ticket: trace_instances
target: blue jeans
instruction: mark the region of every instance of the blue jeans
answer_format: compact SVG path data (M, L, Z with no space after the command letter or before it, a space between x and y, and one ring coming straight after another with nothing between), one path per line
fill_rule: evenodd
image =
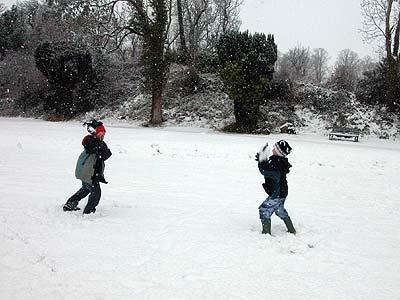
M87 211L91 212L98 204L100 200L101 194L100 184L97 182L94 184L90 184L82 181L82 187L73 195L68 199L66 205L73 207L77 206L80 200L89 195L88 203L87 204L85 208L85 211Z
M259 207L259 212L260 218L261 220L270 219L273 213L275 213L278 217L282 219L282 220L288 217L288 213L284 207L284 203L286 199L287 198L274 198L268 197Z

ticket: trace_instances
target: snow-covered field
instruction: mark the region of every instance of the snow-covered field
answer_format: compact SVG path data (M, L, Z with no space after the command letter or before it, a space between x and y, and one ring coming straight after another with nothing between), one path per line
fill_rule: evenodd
M52 123L35 120L0 118L0 299L116 299L202 299L220 300L225 299L297 299L352 299L398 299L400 291L400 146L399 142L361 139L359 143L343 141L329 141L326 136L307 135L287 136L283 135L267 136L230 135L196 129L168 128L154 129L117 125L107 126L106 140L114 155L106 162L106 178L111 183L102 186L103 195L95 215L84 216L79 212L62 212L62 204L81 186L74 176L75 161L82 149L80 142L86 131L79 123ZM286 204L298 233L295 237L285 232L284 223L274 215L272 227L273 237L261 235L257 207L266 198L261 186L263 180L254 161L254 153L267 141L272 143L283 137L294 147L289 159L294 166L288 176L289 194ZM85 198L80 204L81 209L87 203Z

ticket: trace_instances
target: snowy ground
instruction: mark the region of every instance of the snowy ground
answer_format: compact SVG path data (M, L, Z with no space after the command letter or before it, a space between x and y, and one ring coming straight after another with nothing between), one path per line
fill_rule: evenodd
M73 175L75 162L81 150L80 140L86 132L78 123L52 123L34 120L0 118L0 299L119 299L215 299L297 299L352 299L397 299L400 292L400 212L399 205L400 143L391 141L362 140L358 143L343 141L329 141L325 136L262 136L230 135L194 129L157 129L108 126L106 139L114 155L106 163L106 177L110 183L102 186L103 196L96 214L82 217L81 212L63 212L61 208L66 199L80 187ZM294 166L289 176L289 194L287 208L299 233L295 236L287 234L283 222L273 216L273 237L261 235L257 208L265 196L261 187L262 178L257 169L253 154L267 141L273 142L283 137L295 148L289 159ZM86 199L79 204L83 209Z

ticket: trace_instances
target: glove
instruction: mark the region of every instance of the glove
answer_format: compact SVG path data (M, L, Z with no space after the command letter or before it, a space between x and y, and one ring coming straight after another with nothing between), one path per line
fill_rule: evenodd
M93 184L100 183L108 184L109 183L105 180L104 176L100 175L101 174L97 174L93 176L92 179Z

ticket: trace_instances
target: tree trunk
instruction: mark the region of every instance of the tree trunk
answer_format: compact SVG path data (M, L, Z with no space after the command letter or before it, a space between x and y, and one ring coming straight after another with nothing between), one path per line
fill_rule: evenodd
M400 92L399 86L398 66L398 62L394 59L393 58L388 60L388 69L387 71L388 73L386 77L387 89L387 97L386 101L388 106L391 110L395 110L399 108L397 103Z
M167 17L167 13L165 4L165 0L158 0L153 2L154 16L155 14L154 22L148 24L147 28L148 28L144 35L145 44L144 51L144 55L146 79L149 81L152 98L152 102L150 124L157 125L163 123L162 112L162 96L167 66L164 55L164 46L166 39L165 30L166 32Z
M393 56L397 58L397 62L399 58L399 52L400 34L400 10L399 8L397 19L397 23L395 27L394 40L393 52Z
M228 5L226 2L222 5L224 5L223 9L223 13L222 28L222 34L224 34L228 31L227 30L229 19L227 10L228 10L227 4Z
M131 43L132 48L131 57L131 62L132 60L133 62L136 57L136 40L134 36L132 36L130 41Z
M148 54L150 58L147 68L149 68L150 84L151 88L152 100L151 116L150 123L155 125L163 123L162 112L162 95L164 87L165 74L167 70L167 68L164 56L164 41L163 36L157 33L149 36Z
M202 17L205 13L207 9L209 4L207 0L202 0L202 2L203 6L197 10L192 20L192 16L190 15L190 11L188 8L189 30L188 38L189 40L189 49L188 51L190 56L190 60L189 65L193 65L198 53L199 42L198 39L197 34L198 36L199 25Z
M185 35L184 31L183 16L182 5L181 0L177 0L177 10L178 16L179 32L181 48L181 50L185 60L185 62L188 54L188 48L187 50Z
M238 100L234 100L234 111L235 119L237 124L243 124L245 122L244 117L244 113L243 115L244 110L242 102Z
M398 85L399 81L398 74L398 62L397 58L398 46L398 41L394 41L394 52L392 52L392 29L390 23L392 10L393 0L388 0L388 6L386 11L385 34L385 44L388 63L388 68L386 78L387 90L387 94L386 101L389 108L393 110L396 109L397 96L399 96L399 89ZM396 25L395 32L395 38L399 38L398 27ZM396 57L394 56L396 53Z
M152 99L151 118L150 123L154 125L157 125L162 123L163 122L162 113L162 88L153 87L152 92Z
M234 113L237 126L238 125L243 128L254 128L257 124L258 118L259 106L255 103L250 102L252 101L234 100Z
M392 9L393 0L388 0L388 6L386 11L385 20L385 46L389 65L393 59L393 56L391 46L391 41L392 37L391 30L390 21Z

